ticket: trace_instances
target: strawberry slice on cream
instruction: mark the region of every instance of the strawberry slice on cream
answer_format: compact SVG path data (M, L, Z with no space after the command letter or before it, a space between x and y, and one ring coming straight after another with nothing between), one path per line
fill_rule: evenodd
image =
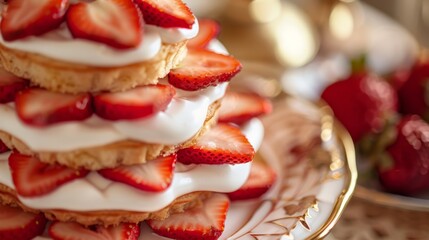
M218 124L218 125L209 130L206 134L199 138L195 144L187 148L182 149L178 151L178 161L185 164L237 164L249 162L253 159L255 153L254 149L245 136L240 130L239 128L228 124Z
M4 40L8 41L12 41L34 35L41 35L59 27L63 21L69 4L69 0L9 0L6 10L2 15L2 20L0 25L0 29Z
M146 23L166 28L178 27L181 28L186 28L190 29L195 22L195 18L189 8L180 0L134 0L139 7L143 14L143 17Z
M47 221L42 213L37 214L29 213L25 212L19 208L12 207L0 205L0 239L32 239L38 236L43 233Z
M140 12L132 1L128 0L115 0L105 1L97 0L92 2L81 2L71 5L67 15L67 24L72 35L76 38L81 38L106 44L112 47L120 49L125 49L137 47L143 39L143 23Z
M204 201L202 205L186 211L182 213L172 215L168 218L164 220L149 220L147 222L154 232L162 236L179 240L198 239L218 239L224 230L226 216L230 203L225 194L214 194Z
M232 56L220 54L207 50L189 50L188 54L184 60L179 66L178 68L172 69L168 75L168 82L177 88L189 91L194 91L209 87L210 86L215 86L221 83L230 81L241 69L242 67L239 61Z

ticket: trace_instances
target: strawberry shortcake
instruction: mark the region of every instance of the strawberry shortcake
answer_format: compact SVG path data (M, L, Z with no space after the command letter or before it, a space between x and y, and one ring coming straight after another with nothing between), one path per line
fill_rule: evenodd
M188 8L184 5L176 3L172 6L154 1L137 1L133 2L120 0L110 1L81 1L58 0L54 1L8 1L2 15L0 45L0 62L5 69L17 76L30 79L38 86L54 91L72 93L106 91L123 91L144 84L154 84L168 73L170 69L182 61L186 53L186 41L198 33L198 24Z
M215 39L219 29L218 23L208 20L199 22L181 0L95 0L91 1L45 0L10 0L2 4L0 28L0 122L0 239L31 239L39 235L56 239L89 239L98 235L121 236L114 239L137 239L142 226L148 226L159 235L176 239L217 239L222 232L230 200L239 200L258 197L265 193L275 180L275 173L263 163L251 163L263 137L263 127L257 116L271 112L271 104L265 99L253 94L227 91L228 83L241 69L241 64Z

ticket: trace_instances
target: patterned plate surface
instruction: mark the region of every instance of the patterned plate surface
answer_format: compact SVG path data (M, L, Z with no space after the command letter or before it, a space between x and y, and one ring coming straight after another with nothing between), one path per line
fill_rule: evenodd
M335 124L328 109L305 101L292 98L285 98L276 102L274 112L263 120L265 128L265 139L260 151L260 156L277 171L278 181L274 188L262 198L254 201L240 202L234 203L227 220L227 228L221 239L316 239L325 237L338 219L351 196L356 183L357 174L353 144L341 126Z
M264 160L276 170L278 177L275 186L265 195L259 199L250 201L239 201L232 203L226 222L226 228L220 239L225 240L266 240L289 239L321 239L327 235L339 218L351 196L355 187L357 176L353 143L348 135L341 127L335 124L328 108L318 106L312 103L294 98L283 98L275 102L273 113L263 119L265 130L265 138L258 155L256 161ZM142 239L160 240L164 239L150 233L149 229L144 229Z

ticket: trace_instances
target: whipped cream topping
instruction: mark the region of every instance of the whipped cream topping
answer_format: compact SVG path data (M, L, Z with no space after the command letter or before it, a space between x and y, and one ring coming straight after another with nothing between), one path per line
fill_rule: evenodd
M35 151L54 151L59 152L100 146L124 140L134 140L152 143L172 145L181 143L189 139L196 134L203 125L210 104L220 99L224 96L228 83L222 83L217 86L204 89L197 91L189 91L177 90L175 96L169 105L166 110L142 119L130 121L110 121L102 119L95 115L84 121L58 123L53 125L41 128L32 127L23 123L17 116L14 104L0 104L0 130L4 131L11 134L22 141L31 149ZM218 41L212 41L209 47L212 50L220 53L227 54L225 47ZM164 80L160 83L166 83Z
M149 143L172 144L178 144L187 140L196 134L203 125L206 117L209 105L223 96L227 86L227 82L217 86L204 89L200 91L192 92L177 90L176 95L165 111L159 112L146 118L132 121L113 121L105 120L95 115L84 121L66 122L53 125L41 128L33 127L25 124L18 118L14 104L4 104L0 105L0 129L11 134L22 141L33 150L38 151L69 151L84 148L100 146L119 141L131 139Z
M115 182L104 178L95 172L91 172L86 178L78 179L63 185L50 193L39 197L27 198L18 196L20 201L28 207L40 209L61 209L79 211L116 210L141 211L156 211L163 208L168 205L178 197L185 194L197 191L231 192L236 190L242 186L246 180L250 171L251 163L231 165L226 164L222 165L207 165L203 164L193 165L183 165L178 163L176 168L171 186L165 191L158 193L153 193L142 191L122 183ZM242 131L253 145L256 150L263 138L263 124L257 119L253 119L242 127ZM7 160L9 153L0 154L0 183L14 189L14 185L11 176Z
M37 54L54 59L72 63L101 67L108 67L123 66L149 60L156 56L161 48L162 43L177 43L195 37L199 31L199 27L197 19L191 29L179 28L163 28L152 25L145 24L143 38L143 40L139 46L135 48L126 50L113 48L107 45L93 41L82 39L74 39L72 36L65 23L56 29L40 36L31 36L26 38L13 41L5 41L0 33L0 43L8 48ZM4 5L0 5L2 9Z
M264 134L264 127L262 123L259 119L255 118L253 118L241 126L241 130L255 150L259 149L259 148L262 143L263 138Z

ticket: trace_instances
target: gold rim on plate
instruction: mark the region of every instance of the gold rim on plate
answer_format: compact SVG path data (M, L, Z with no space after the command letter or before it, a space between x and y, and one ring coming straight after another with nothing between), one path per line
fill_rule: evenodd
M354 144L350 136L341 124L336 121L334 125L334 130L339 141L344 151L346 159L346 164L345 168L349 171L348 177L348 181L345 182L348 184L339 196L329 217L325 224L319 228L316 232L311 235L308 239L323 239L329 234L331 230L335 225L341 216L348 202L351 198L354 192L356 185L358 174L356 163L356 160Z
M352 195L356 185L357 175L354 146L350 136L339 123L335 121L329 107L323 104L317 104L292 97L284 97L275 100L274 108L278 110L263 120L266 127L266 138L260 150L263 158L278 169L280 178L269 194L262 198L252 211L251 217L241 229L247 229L235 233L229 239L241 238L245 236L254 239L261 239L258 237L267 237L271 239L322 239L329 233L339 219ZM312 215L320 210L323 205L323 214ZM298 155L289 155L292 151L298 151ZM322 142L314 142L318 135ZM315 224L308 221L312 217ZM297 139L294 135L301 136ZM289 128L294 125L297 128Z

